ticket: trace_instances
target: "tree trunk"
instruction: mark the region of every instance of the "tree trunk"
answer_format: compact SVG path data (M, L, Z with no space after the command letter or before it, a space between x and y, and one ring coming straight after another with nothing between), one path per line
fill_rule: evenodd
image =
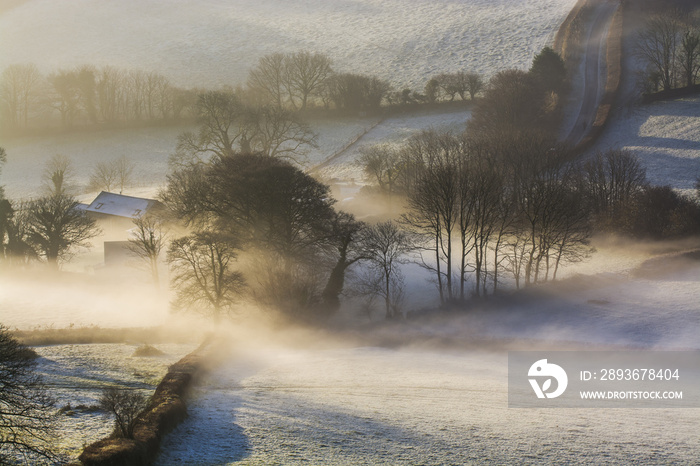
M441 270L440 264L439 243L439 236L436 236L435 249L436 262L436 266L438 285L441 305L445 303L443 288Z
M344 284L345 271L352 262L347 262L342 256L332 270L326 285L322 293L323 310L328 316L334 313L340 308L339 295L343 292Z
M154 284L157 290L160 290L160 283L157 258L151 258L151 268L152 278L154 282Z
M385 301L386 315L386 319L394 318L394 315L391 304L390 287L391 272L385 269L385 278L384 276L385 284Z

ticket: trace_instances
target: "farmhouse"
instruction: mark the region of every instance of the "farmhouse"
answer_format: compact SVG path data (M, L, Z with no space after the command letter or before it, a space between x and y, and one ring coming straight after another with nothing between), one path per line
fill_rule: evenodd
M133 220L140 218L150 211L161 205L157 200L129 196L102 191L85 209L88 215L94 218L101 223L108 223L110 227L117 227L124 226L126 230L133 228Z
M131 230L134 226L133 222L163 205L156 200L129 196L102 191L89 205L84 208L87 214L98 222L104 233L104 261L106 266L123 264L129 257L126 247Z

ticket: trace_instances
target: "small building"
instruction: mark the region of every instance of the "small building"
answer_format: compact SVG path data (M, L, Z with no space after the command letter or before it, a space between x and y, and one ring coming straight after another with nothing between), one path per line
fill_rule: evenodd
M85 210L88 215L95 219L103 225L111 229L126 230L133 228L133 220L140 218L150 211L161 206L160 202L156 200L129 196L102 191Z
M129 238L133 234L129 231L135 227L133 221L162 206L160 202L156 200L129 196L102 191L88 206L84 208L87 215L96 220L103 233L104 260L105 266L116 266L125 265L129 259L133 259L127 248Z

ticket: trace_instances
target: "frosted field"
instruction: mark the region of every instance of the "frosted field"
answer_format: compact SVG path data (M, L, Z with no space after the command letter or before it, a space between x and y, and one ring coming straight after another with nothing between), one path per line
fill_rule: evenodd
M697 464L700 453L700 410L528 410L507 409L506 352L420 348L392 349L336 344L313 348L254 342L237 347L194 393L188 421L166 440L160 464L354 464L585 463L608 464ZM86 63L160 71L179 85L213 87L241 82L261 55L305 49L329 54L336 70L376 74L401 87L421 89L430 75L464 69L489 75L509 67L528 68L535 53L548 43L576 0L313 0L302 2L275 0L122 2L28 0L0 15L0 70L9 63L34 62L45 72ZM386 332L403 343L434 337L456 342L504 338L650 348L700 348L699 266L674 262L669 273L655 274L641 267L648 252L628 250L614 244L600 246L590 261L563 270L562 278L581 273L588 276L499 309L478 309L460 318L413 323ZM136 162L135 183L124 194L153 196L165 180L168 158L183 127L94 132L0 142L9 155L0 180L10 198L34 197L39 190L42 165L55 153L71 156L76 166L76 183L84 185L95 162L126 155ZM107 281L89 288L80 282L43 285L39 294L35 284L4 278L0 291L0 320L10 327L93 325L112 327L159 325L170 320L166 298L129 284L129 293ZM651 181L688 191L700 171L698 98L644 106L613 121L598 147L625 147L639 151ZM152 360L132 359L133 345L63 345L39 348L41 370L58 390L60 404L94 404L101 385L118 382L138 390L151 390L166 368L192 347L159 345L169 356ZM319 135L319 148L309 152L303 166L318 169L323 178L362 181L362 172L354 162L361 147L380 142L398 143L417 131L430 128L461 131L470 115L468 111L309 122ZM112 424L103 414L78 412L65 418L64 450L76 455L82 445L110 433ZM433 307L438 297L430 275L415 265L406 265L407 311ZM100 250L81 262L99 264ZM82 193L82 200L91 200L94 193Z
M0 185L4 185L8 197L14 199L26 199L37 195L41 188L43 165L55 154L70 156L74 167L74 183L84 188L88 183L90 174L97 162L114 160L126 154L135 164L132 183L123 194L152 197L157 195L158 188L164 186L168 169L168 158L175 150L178 134L194 129L188 125L164 128L145 128L126 131L110 130L35 138L21 138L0 142L7 152L7 161L0 176ZM362 182L364 175L355 161L361 147L385 142L399 143L416 133L430 128L458 132L463 131L470 114L469 110L442 113L418 112L414 114L393 116L385 119L373 118L340 118L336 120L309 120L312 129L318 136L318 148L312 148L298 160L305 168L319 167L319 174L326 179L356 180ZM96 193L81 192L78 197L85 202L92 201Z
M363 132L353 139L341 149L323 157L323 154L329 153L325 146L309 154L311 164L319 160L319 172L327 178L362 181L365 177L361 166L356 162L362 148L378 144L402 144L413 135L425 130L433 129L441 131L450 131L458 135L465 130L466 124L471 115L470 110L465 109L441 113L433 112L417 112L406 115L398 115L378 121L374 124L364 128ZM319 126L319 134L325 134L325 127Z
M234 364L216 374L201 388L190 408L190 417L166 439L158 465L289 464L509 464L695 464L700 453L697 424L700 419L699 410L509 409L507 403L506 353L401 351L373 348L357 348L322 352L285 350L279 354L264 354L271 360L259 364L252 375Z
M466 69L487 75L511 67L528 68L534 54L549 42L577 0L356 0L312 0L301 2L286 0L252 0L192 2L184 0L143 2L136 0L105 2L97 0L76 0L69 2L56 2L52 0L28 0L0 15L0 69L12 63L34 62L45 72L85 64L103 65L159 71L179 85L212 87L242 83L259 57L274 52L290 52L302 49L329 54L336 70L379 75L397 85L421 88L432 74Z
M510 348L529 349L532 342L547 343L564 350L571 343L588 348L700 349L700 316L697 309L699 263L673 257L660 257L627 271L580 278L497 309L482 309L432 322L410 322L376 331L376 337L404 344L405 349L331 346L310 348L247 344L234 346L228 358L198 387L189 408L190 416L165 442L159 464L466 464L477 463L506 464L696 464L700 453L700 409L667 410L655 409L582 409L531 410L507 408L507 352L498 349L498 338L511 338ZM453 342L452 350L420 346L430 337ZM489 350L479 351L456 348L490 338ZM636 262L631 253L620 264Z
M34 348L41 357L38 361L38 371L47 379L52 396L56 397L58 409L70 404L73 410L60 415L60 451L75 459L82 451L83 446L109 435L113 429L113 419L102 411L87 411L76 407L81 405L89 407L97 404L103 388L113 386L142 391L145 396L149 396L165 374L169 366L194 349L197 345L187 344L160 344L155 346L166 354L158 357L133 357L138 344L89 344L85 345L59 345Z
M687 193L692 193L695 181L700 174L700 98L687 98L673 101L665 101L631 108L623 111L613 119L596 146L600 150L611 148L624 148L635 152L647 169L647 177L653 185L668 185Z
M450 318L426 326L436 335L458 338L526 338L538 341L552 341L573 342L594 345L613 345L661 349L684 348L700 350L700 310L697 305L700 294L700 262L659 256L631 270L612 270L604 268L594 275L577 275L514 299L506 299L497 303L495 307L478 308L464 317Z
M65 155L71 159L74 170L74 183L82 188L88 184L90 175L98 162L109 162L125 155L135 163L133 178L134 185L125 190L124 195L155 195L158 187L165 183L165 177L168 171L168 157L175 151L178 134L192 128L182 127L132 129L128 131L118 130L95 131L34 138L18 138L0 142L7 152L7 162L3 167L0 177L0 185L4 185L7 197L13 199L25 199L37 196L42 186L42 175L45 165L50 158L57 154ZM84 202L91 202L97 193L82 193L77 197Z
M464 70L475 71L488 76L508 67L528 68L535 53L548 44L576 0L447 0L433 1L389 0L333 1L313 0L301 4L287 0L189 2L182 0L160 2L79 0L59 3L51 0L28 0L0 14L0 69L12 63L35 63L46 73L87 63L159 71L181 86L214 87L242 83L261 55L305 49L327 53L334 61L336 70L378 75L391 81L397 89L408 86L421 90L428 78L437 73ZM35 196L41 184L41 167L53 154L71 156L76 166L76 183L84 186L95 163L126 155L137 163L134 184L125 194L153 196L165 180L168 156L174 151L177 134L186 128L151 128L126 131L104 131L49 137L0 141L9 155L0 183L6 186L8 196L19 200ZM361 179L361 173L353 163L359 147L370 142L396 141L416 130L434 128L462 129L469 115L443 115L396 118L381 122L372 118L309 122L319 135L319 148L311 151L303 164L311 168L336 155L341 155L320 172L327 178ZM83 193L81 200L90 201L96 193ZM371 130L358 144L352 144Z

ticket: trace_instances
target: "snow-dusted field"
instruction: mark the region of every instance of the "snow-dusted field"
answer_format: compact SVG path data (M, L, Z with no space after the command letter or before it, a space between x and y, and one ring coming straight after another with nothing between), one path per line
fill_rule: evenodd
M646 168L649 181L656 185L668 185L687 193L692 192L695 182L700 173L700 98L686 98L673 101L664 101L629 109L614 117L600 140L596 145L596 149L622 148L631 150L638 156Z
M507 355L502 352L444 352L363 348L351 348L322 351L284 350L253 355L252 361L235 362L220 370L198 389L187 420L166 439L158 465L241 464L517 464L694 464L700 454L700 437L695 427L700 421L700 410L628 410L596 409L523 410L507 408Z
M168 158L175 150L178 133L193 129L186 126L163 128L147 128L128 130L110 130L60 135L48 137L12 139L1 143L7 153L7 162L3 167L0 184L5 186L7 197L15 199L26 199L36 196L41 190L43 167L55 153L70 157L74 168L73 184L83 188L88 184L90 174L97 162L114 160L124 155L134 162L133 183L123 193L129 195L153 197L164 184L168 170ZM319 166L319 174L327 179L337 179L362 181L364 177L361 168L354 163L361 147L384 142L399 143L416 133L430 128L458 132L463 131L470 114L468 109L443 112L420 112L413 114L392 116L385 119L367 117L343 118L336 120L313 120L309 122L313 131L318 135L318 148L314 148L298 160L304 167L311 168ZM85 202L91 202L96 193L81 192L79 198Z
M430 322L407 323L383 330L380 337L407 345L404 349L339 346L309 348L247 344L236 346L221 366L198 388L190 407L190 418L166 439L159 464L351 464L511 464L695 464L700 456L700 435L695 427L700 421L700 409L673 410L651 409L575 409L537 410L507 408L507 352L498 349L498 338L508 338L512 349L517 349L519 339L526 350L534 340L567 349L571 343L589 348L700 349L700 316L698 309L700 263L673 256L661 257L627 270L627 265L640 263L633 253L623 256L616 271L572 280L496 309L485 309ZM488 351L419 348L428 336L433 343L449 337L457 345L492 338Z
M42 176L45 165L54 155L59 154L70 158L73 168L73 183L83 189L87 186L91 173L98 162L109 162L125 155L135 164L133 176L133 185L123 194L138 195L155 195L158 187L164 184L168 168L168 157L175 151L178 133L192 129L188 127L169 127L167 128L148 128L127 130L109 130L40 137L30 137L1 141L0 145L6 149L7 161L0 176L0 184L5 186L7 197L14 199L24 199L38 196L42 186ZM85 202L91 202L96 193L88 193L81 192L80 199Z
M319 150L309 153L310 165L318 164L320 173L325 177L343 180L364 180L364 174L360 165L355 162L362 148L378 144L402 144L411 136L425 130L433 129L443 131L450 131L456 134L463 132L470 117L470 110L464 109L443 112L427 111L395 116L377 121L370 126L366 126L360 135L335 152L329 152L323 144ZM318 134L326 134L325 128L321 126Z
M144 2L136 0L109 2L97 0L74 0L70 2L56 2L52 0L28 0L0 15L0 69L12 63L33 62L46 72L87 63L159 71L181 86L204 86L235 85L244 82L249 70L261 56L274 52L292 52L302 49L329 54L337 70L377 75L401 86L423 87L429 76L445 71L468 70L490 75L499 70L512 67L528 68L535 53L549 42L576 0L358 0L312 0L301 2L286 0L212 0L205 2L178 0Z
M463 70L475 71L488 76L507 67L527 68L536 52L549 42L576 0L441 0L436 2L400 0L308 1L301 4L287 0L187 2L183 0L163 2L122 1L116 4L94 0L80 0L59 3L48 0L26 0L0 14L0 69L12 63L36 63L44 73L87 63L159 71L180 85L212 87L242 83L260 56L273 52L305 49L329 54L337 70L376 74L391 81L398 89L408 85L420 90L435 73ZM177 134L186 128L151 128L126 131L104 131L0 142L9 155L0 183L6 186L8 196L17 199L35 196L41 184L41 166L56 153L71 157L76 167L75 183L85 186L94 163L126 155L137 163L134 183L127 194L153 196L166 177L168 156L174 151ZM311 151L304 164L314 167L335 155L339 156L320 172L328 178L361 178L361 173L353 163L360 145L387 140L394 141L427 127L461 129L469 113L391 118L381 123L371 118L310 122L319 135L319 148ZM95 193L85 193L82 199L91 200Z
M269 360L260 364L252 375L232 365L209 380L190 409L190 418L167 439L158 465L241 464L431 464L694 464L700 454L699 436L695 427L700 419L699 410L613 410L597 409L528 410L507 408L507 358L505 353L400 351L374 348L358 348L326 351L289 351L264 354Z
M250 343L247 348L237 347L196 391L188 421L167 438L159 464L362 464L575 463L618 464L696 464L700 455L700 410L520 410L507 408L507 359L504 351L401 349L329 345L315 348ZM260 56L276 51L312 50L329 54L337 70L380 75L396 85L421 89L431 74L465 69L489 75L508 67L528 68L534 54L547 44L576 0L311 0L303 2L284 0L136 1L104 2L97 0L27 0L0 15L0 69L11 63L34 62L45 72L86 63L159 71L181 86L215 86L241 83ZM588 274L529 299L506 303L499 309L478 309L458 318L406 324L406 344L416 335L464 341L503 338L651 348L700 348L700 266L674 262L669 273L653 274L640 266L648 255L611 245L600 245L590 261L564 270L562 277ZM168 158L183 127L85 133L0 141L9 156L0 180L10 198L21 199L38 195L43 163L57 153L73 158L77 184L84 185L95 162L126 155L136 161L135 184L125 194L152 196L165 180ZM166 298L133 284L103 281L87 287L80 276L66 283L45 283L37 293L36 283L4 277L0 292L0 322L11 327L94 325L112 327L160 325L171 319ZM613 121L598 147L625 147L638 152L652 182L688 191L700 171L698 98L644 106ZM169 356L146 360L131 357L132 345L63 345L38 348L40 369L57 390L60 405L94 404L100 385L119 383L135 389L150 390L168 365L189 351L190 347L159 345ZM310 151L303 164L317 168L324 179L363 180L355 160L362 146L383 142L398 143L418 131L432 127L460 132L470 114L465 110L376 119L362 118L309 122L319 135L319 148ZM78 412L64 418L64 449L71 454L112 429L103 414ZM429 274L414 264L403 268L407 278L407 311L433 307L438 297ZM89 261L100 263L99 251Z
M38 361L38 371L47 381L51 394L57 399L57 408L64 408L64 412L60 416L60 441L58 446L61 452L76 459L85 445L107 436L113 431L113 420L106 412L86 410L97 405L102 389L108 387L115 387L139 390L146 396L150 395L167 371L169 366L194 349L197 345L189 344L161 344L156 347L166 354L158 357L133 357L137 344L87 344L85 345L61 345L38 347L34 348L41 357Z

